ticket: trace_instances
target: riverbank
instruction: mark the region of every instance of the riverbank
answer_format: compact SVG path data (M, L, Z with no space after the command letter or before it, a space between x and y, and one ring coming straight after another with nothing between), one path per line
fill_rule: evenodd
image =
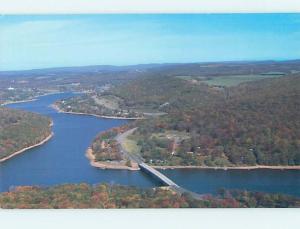
M19 103L32 102L37 100L37 98L32 98L34 99L23 100L19 101L15 101L7 102L0 104L0 106L6 106L6 105Z
M138 166L138 164L135 164L131 167L125 165L125 163L119 162L103 162L95 161L95 157L91 148L88 148L86 152L86 156L90 161L91 166L101 169L112 169L121 170L125 170L136 171L141 169Z
M161 166L149 165L152 167L156 169L164 169L162 170L169 169L204 169L223 170L247 170L264 169L283 170L300 170L300 165L294 166L272 166L266 165L246 166L238 166L224 167L216 166L212 167L206 166L184 166L180 165L174 166ZM116 138L116 139L121 146L123 145L124 139L128 137L128 135L132 134L137 128L138 127L128 130ZM125 148L124 150L123 148L123 152L126 152Z
M1 159L0 158L0 163L10 159L13 157L14 157L28 150L36 147L42 145L48 141L53 137L54 133L52 132L51 131L50 135L49 135L44 139L40 142L31 146L27 147L24 148L8 156ZM51 122L50 126L54 125Z
M62 113L78 115L82 115L93 116L99 118L112 119L129 120L141 120L146 118L132 117L133 118L127 117L110 116L100 115L92 114L88 113L74 112L70 112L70 111L68 112L61 109L57 106L57 105L53 104L49 106L57 111L57 112Z
M179 166L150 166L157 169L198 169L204 169L223 170L249 170L262 169L281 170L300 170L300 165L294 166L273 166L263 165L249 166L245 166L227 167L219 167L197 166L183 166L177 165Z
M51 93L47 93L42 95L35 96L30 99L17 101L3 102L5 103L0 104L0 106L5 106L11 104L23 103L36 101L39 97L48 96L48 95L57 94L64 93L62 92L49 92Z

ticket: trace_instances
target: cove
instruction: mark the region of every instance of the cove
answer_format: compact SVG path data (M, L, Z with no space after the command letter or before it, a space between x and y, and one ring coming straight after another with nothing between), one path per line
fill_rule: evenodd
M95 136L100 132L120 125L127 124L126 120L107 119L97 118L92 116L76 115L58 113L49 106L57 100L75 95L71 93L58 94L43 96L34 101L7 105L9 107L35 112L51 117L54 122L53 130L54 134L53 138L43 145L25 152L3 163L0 163L0 191L7 191L16 186L21 185L32 185L47 186L68 183L79 183L83 182L91 184L105 183L114 184L131 185L145 188L159 186L157 182L140 171L114 170L104 170L95 168L89 165L89 161L85 156L85 151ZM216 193L220 188L233 189L244 189L248 190L289 194L297 196L300 196L300 170L270 170L266 169L248 170L236 170L174 169L172 170L160 170L162 172L179 185L194 192L203 193Z

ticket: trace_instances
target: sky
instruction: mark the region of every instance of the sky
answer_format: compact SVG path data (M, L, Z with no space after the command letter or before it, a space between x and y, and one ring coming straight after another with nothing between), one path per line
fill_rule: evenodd
M96 15L0 15L0 70L18 70L57 67L97 65L125 65L155 63L177 63L223 61L268 60L277 60L300 59L300 14L101 14Z

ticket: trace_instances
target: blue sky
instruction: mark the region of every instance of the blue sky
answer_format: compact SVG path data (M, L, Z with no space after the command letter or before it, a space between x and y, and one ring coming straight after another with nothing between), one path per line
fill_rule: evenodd
M68 66L101 65L101 64L120 65L151 63L195 62L243 60L275 60L300 59L300 14L156 14L142 15L118 14L112 15L104 14L102 15L39 15L34 16L16 15L0 16L0 70L14 70Z

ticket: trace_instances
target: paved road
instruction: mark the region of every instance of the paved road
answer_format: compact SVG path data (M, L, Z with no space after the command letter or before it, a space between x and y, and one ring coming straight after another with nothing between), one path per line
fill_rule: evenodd
M120 149L121 153L127 157L131 160L134 161L139 164L143 163L144 161L142 157L138 155L134 155L134 154L128 152L122 145L122 144L126 138L134 132L137 128L133 128L123 133L119 134L115 137L115 139L119 144Z

